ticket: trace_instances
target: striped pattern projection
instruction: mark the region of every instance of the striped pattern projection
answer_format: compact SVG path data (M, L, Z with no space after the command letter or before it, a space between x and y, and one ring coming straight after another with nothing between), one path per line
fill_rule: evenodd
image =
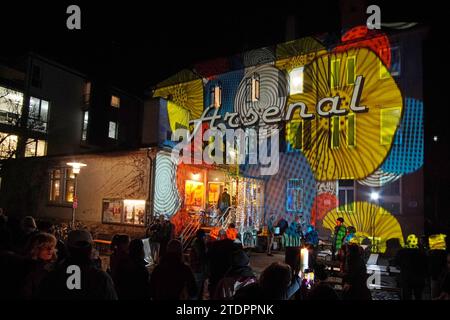
M288 104L302 101L307 105L309 112L313 112L317 102L323 98L339 96L341 104L339 108L349 110L354 85L347 85L347 59L356 60L356 67L353 73L364 77L365 81L361 92L360 105L368 108L368 112L354 114L355 126L354 130L355 136L354 146L348 146L346 116L337 116L330 118L316 116L313 120L305 120L304 123L309 122L308 131L303 130L303 140L313 141L302 149L309 162L317 180L322 181L333 180L345 178L352 179L363 179L377 169L385 159L391 147L392 139L385 144L380 144L381 124L381 111L387 108L397 108L401 112L403 105L401 93L394 79L390 76L381 82L379 78L379 68L380 60L372 51L363 48L337 53L324 55L319 57L305 67L305 74L304 93L289 97ZM399 118L394 118L382 129L394 133L400 120ZM335 75L334 80L336 86L332 88L330 82L332 73L330 69L331 61L335 61L339 66ZM295 111L292 122L300 120L298 111ZM338 134L331 134L337 127L339 131ZM332 121L338 121L337 125Z
M275 66L280 69L289 72L293 69L299 67L304 66L312 61L318 55L326 53L325 48L319 41L311 37L301 39L288 42L277 46L276 51L277 60Z
M310 216L311 210L316 193L316 182L310 167L304 156L299 153L279 153L279 171L276 175L270 176L260 176L260 165L251 165L241 166L241 174L246 177L260 177L266 179L265 190L265 214L268 216L273 213L278 213L291 225L295 220L295 216L298 214L301 216L300 222L304 233L310 221ZM292 213L286 211L287 192L286 191L288 179L303 179L302 202L302 213Z
M236 95L238 88L239 84L242 79L244 74L242 70L223 74L208 81L205 87L204 100L204 108L208 107L212 104L211 97L211 91L216 85L220 84L222 91L222 103L219 112L220 115L224 115L228 112L234 112L234 99ZM211 115L215 112L212 109L207 115Z
M334 209L327 213L323 221L323 226L333 232L335 227L337 218L343 217L346 226L354 226L357 232L356 237L372 237L372 233L375 238L380 238L380 243L379 248L381 252L385 252L386 248L386 241L395 238L399 239L402 246L404 243L403 235L400 224L394 216L383 208L373 204L365 202L357 202L353 204L356 209L354 213L345 212L343 207Z
M381 187L387 184L394 182L399 179L402 175L400 174L395 174L384 172L383 170L379 169L367 177L361 180L357 180L358 183L365 186L372 187Z
M154 214L157 215L164 214L170 217L179 210L181 203L176 184L176 174L177 166L168 154L158 153L156 159L155 181L154 204Z
M248 51L243 53L242 56L243 63L245 68L265 64L273 64L275 60L275 56L274 49L270 47L264 47L266 48L262 48Z
M415 171L422 167L424 159L424 129L423 106L423 102L412 98L405 98L405 108L400 127L397 131L395 136L394 143L388 157L381 167L384 172L395 174L407 174Z
M203 109L203 83L201 79L180 83L171 86L159 88L154 91L153 97L161 97L171 101L177 105L186 109L189 111L191 119L197 119L201 116Z
M242 122L248 122L252 119L246 119L250 109L252 109L260 115L260 128L267 129L273 129L278 128L279 124L271 125L265 125L261 118L262 115L265 109L272 106L279 106L283 115L284 114L287 100L287 79L284 73L278 69L270 65L264 65L259 67L253 68L247 70L243 80L241 82L237 91L234 104L235 112L239 113ZM249 101L249 97L251 88L247 82L255 74L259 75L260 87L260 97L258 101L254 102Z

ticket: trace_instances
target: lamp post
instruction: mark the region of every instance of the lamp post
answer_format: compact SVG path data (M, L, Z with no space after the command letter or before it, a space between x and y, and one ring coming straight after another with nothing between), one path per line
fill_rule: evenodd
M372 240L373 246L376 252L378 252L378 245L375 241L375 224L376 216L377 212L375 210L372 221ZM375 201L377 205L377 210L378 212L379 202L379 198L380 196L378 192L372 192L370 195L371 200Z
M66 164L71 167L72 167L72 171L74 175L74 187L73 196L72 215L72 229L75 229L75 214L78 203L76 192L77 190L77 177L82 167L86 167L87 165L83 163L75 162L70 162Z

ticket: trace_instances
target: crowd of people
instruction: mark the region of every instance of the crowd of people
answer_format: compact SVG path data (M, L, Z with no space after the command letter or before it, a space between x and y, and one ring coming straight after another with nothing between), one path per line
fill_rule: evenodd
M163 217L151 224L147 233L151 238L151 268L146 257L143 239L132 239L126 234L117 234L112 238L109 265L103 266L90 232L83 229L71 230L64 240L56 232L54 226L48 223L37 224L32 217L24 217L17 226L9 223L6 216L0 214L0 299L85 299L126 300L133 299L156 300L299 300L371 300L371 294L366 284L367 274L364 252L359 244L354 241L356 229L349 227L342 232L344 221L339 218L333 246L341 266L343 290L338 293L327 283L328 271L324 265L316 263L312 252L309 268L314 271L314 282L309 282L304 276L306 271L300 268L300 251L286 250L285 262L275 262L267 266L259 276L251 267L249 254L243 247L235 231L221 230L217 238L211 241L202 229L198 230L188 250L175 236L173 224ZM423 269L421 251L410 253L401 249L396 254L393 260L401 269L401 281L404 295L415 295L416 299L420 299L423 282L417 281L417 271ZM448 287L450 264L450 257L446 256L446 265L433 271L433 276L437 283L436 298L449 299ZM314 244L308 243L310 250L314 252ZM432 256L437 262L443 259Z

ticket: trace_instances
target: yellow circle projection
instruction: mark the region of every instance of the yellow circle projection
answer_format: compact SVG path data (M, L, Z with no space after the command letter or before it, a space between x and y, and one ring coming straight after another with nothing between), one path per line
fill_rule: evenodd
M303 93L290 96L288 105L298 102L302 102L306 104L309 113L316 114L313 120L302 120L299 115L299 110L295 111L292 121L301 121L303 130L296 133L302 135L302 151L308 160L317 180L322 181L341 179L363 179L375 171L382 163L390 150L396 130L400 122L403 108L402 95L395 81L391 76L380 78L380 70L382 63L375 53L365 48L356 48L344 52L330 53L318 57L304 67L304 84ZM348 115L335 115L331 117L322 117L317 114L317 103L324 98L330 98L334 96L339 96L339 109L344 109L348 111ZM365 79L363 84L360 88L361 93L359 102L355 107L366 106L366 112L354 112L350 109L357 76L361 76ZM324 104L321 109L328 112L331 108L331 104Z
M154 91L153 97L161 97L170 100L177 105L186 109L189 111L191 119L196 119L200 118L203 111L203 83L201 79L199 79L159 88Z
M380 239L379 250L384 253L386 249L386 241L394 238L398 238L402 247L404 243L403 236L400 224L394 216L383 208L371 203L365 202L355 202L353 204L354 212L345 211L344 207L335 208L327 213L323 220L323 226L333 232L337 218L342 217L346 226L354 226L356 229L356 237L366 237L371 238L373 236Z

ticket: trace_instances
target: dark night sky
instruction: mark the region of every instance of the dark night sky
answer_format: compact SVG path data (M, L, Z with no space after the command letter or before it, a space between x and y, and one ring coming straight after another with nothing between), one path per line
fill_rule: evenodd
M139 93L145 88L160 81L183 68L191 66L195 62L236 53L284 41L286 16L293 15L297 18L299 35L307 35L339 29L339 14L337 1L309 1L275 2L271 5L256 0L254 6L242 0L240 1L210 1L197 4L193 1L175 2L150 2L145 5L138 1L99 2L70 2L51 1L28 4L13 1L1 5L1 29L9 31L7 45L3 46L0 56L12 57L31 49L89 74L96 73L105 75L118 85ZM67 4L78 3L82 11L82 31L66 30ZM382 8L382 18L394 20L402 15L408 18L408 14L391 6Z

